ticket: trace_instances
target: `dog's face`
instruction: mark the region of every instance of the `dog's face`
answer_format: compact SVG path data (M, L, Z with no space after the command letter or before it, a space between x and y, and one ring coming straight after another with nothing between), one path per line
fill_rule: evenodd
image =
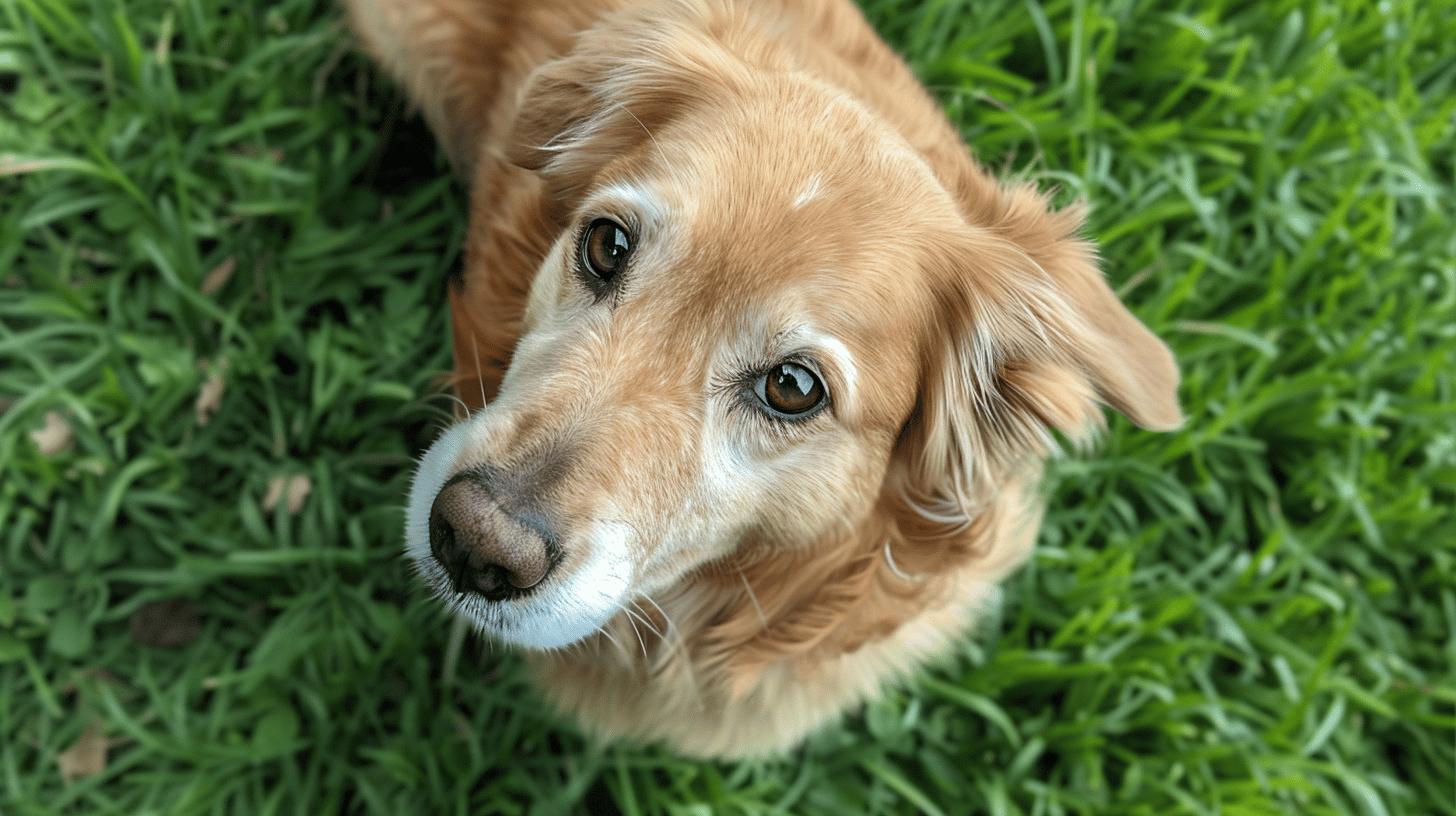
M538 151L517 160L537 174L549 245L533 274L517 345L492 403L439 438L420 463L408 511L408 550L429 585L482 628L509 642L540 648L560 647L592 634L633 597L671 587L703 565L748 548L759 558L853 536L872 515L913 506L922 522L963 512L1012 447L1031 450L1049 425L1074 432L1092 420L1099 395L1147 425L1176 423L1176 404L1139 409L1150 388L1088 372L1086 352L1136 355L1151 336L1136 323L1131 342L1108 341L1097 317L1077 315L1078 282L1063 286L1021 247L990 230L968 224L958 203L921 157L869 112L831 88L780 78L742 81L719 98L673 98L667 82L649 82L653 96L620 86L621 99L594 106L564 100L590 82L589 66L566 64L534 82L520 130ZM466 279L456 297L456 311L472 309L471 287L498 271L494 235L511 232L494 197L477 195ZM466 320L457 326L457 366L471 383L473 336ZM551 106L594 111L576 121L553 121Z

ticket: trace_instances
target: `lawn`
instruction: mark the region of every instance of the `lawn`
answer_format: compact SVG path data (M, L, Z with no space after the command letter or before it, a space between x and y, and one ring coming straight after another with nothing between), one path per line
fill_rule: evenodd
M1058 460L1046 484L1052 507L1033 562L1009 581L1005 609L953 655L783 761L737 764L686 762L656 748L597 747L543 708L509 650L458 637L400 560L401 504L413 458L450 416L437 379L449 366L443 282L459 261L465 194L397 93L352 49L329 0L211 3L198 0L0 0L0 813L551 813L1456 814L1456 426L1456 1L871 0L867 9L992 167L1087 200L1110 280L1180 358L1187 425L1179 434L1150 435L1115 417L1098 452Z

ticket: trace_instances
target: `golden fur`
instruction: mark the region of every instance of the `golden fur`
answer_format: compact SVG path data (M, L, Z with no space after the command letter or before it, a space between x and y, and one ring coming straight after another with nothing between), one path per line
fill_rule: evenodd
M1031 186L999 184L977 164L929 97L848 0L535 0L347 0L352 23L366 49L407 89L472 191L465 281L450 290L458 396L481 412L426 469L446 474L488 461L550 479L545 501L570 534L561 582L591 570L593 541L619 541L625 590L596 633L530 656L544 695L601 736L663 741L686 754L726 757L778 752L955 641L994 597L996 582L1028 556L1041 511L1034 490L1054 429L1079 441L1100 423L1100 400L1148 429L1178 426L1177 370L1165 346L1124 309L1102 279L1076 211L1053 212ZM824 348L833 415L807 428L763 426L736 414L715 383L745 359L799 342ZM623 211L643 221L643 249L611 306L591 305L572 287L569 237L588 214Z

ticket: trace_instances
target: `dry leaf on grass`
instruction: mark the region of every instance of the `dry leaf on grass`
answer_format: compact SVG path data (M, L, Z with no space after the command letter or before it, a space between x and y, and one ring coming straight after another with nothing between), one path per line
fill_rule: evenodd
M76 743L57 756L57 763L63 780L70 782L100 773L105 770L107 763L107 741L101 731L99 722L91 722Z
M219 408L225 388L225 374L228 368L226 359L211 367L212 371L201 387L194 406L197 424L205 427Z
M269 482L263 501L265 511L272 512L286 496L286 509L290 515L297 515L312 488L311 480L305 475L299 474L291 476L275 476Z
M0 177L16 175L48 170L66 166L66 162L58 159L32 158L24 158L12 153L0 154Z
M69 448L73 440L72 428L66 419L57 411L48 411L44 417L44 423L42 427L30 433L30 437L41 453L46 456L53 456Z
M216 266L206 275L201 284L200 291L205 295L212 296L222 289L234 275L237 267L236 257L228 257Z
M201 616L194 605L182 599L170 599L148 603L137 609L129 618L130 633L134 641L145 646L168 648L186 645L196 639L202 628Z

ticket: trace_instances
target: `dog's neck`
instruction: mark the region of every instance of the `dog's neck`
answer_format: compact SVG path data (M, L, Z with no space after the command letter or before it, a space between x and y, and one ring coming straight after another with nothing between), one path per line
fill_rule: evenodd
M848 538L826 540L805 548L795 563L741 555L705 566L665 592L638 598L596 635L563 651L528 655L548 699L593 732L649 740L670 739L678 750L708 756L750 756L808 732L832 712L872 696L886 682L902 677L922 661L945 650L997 596L996 583L1029 555L1040 518L1030 481L1006 484L983 514L942 545L935 571L910 572L902 561L924 566L937 554L920 549L932 544L895 538L893 518L878 512Z

